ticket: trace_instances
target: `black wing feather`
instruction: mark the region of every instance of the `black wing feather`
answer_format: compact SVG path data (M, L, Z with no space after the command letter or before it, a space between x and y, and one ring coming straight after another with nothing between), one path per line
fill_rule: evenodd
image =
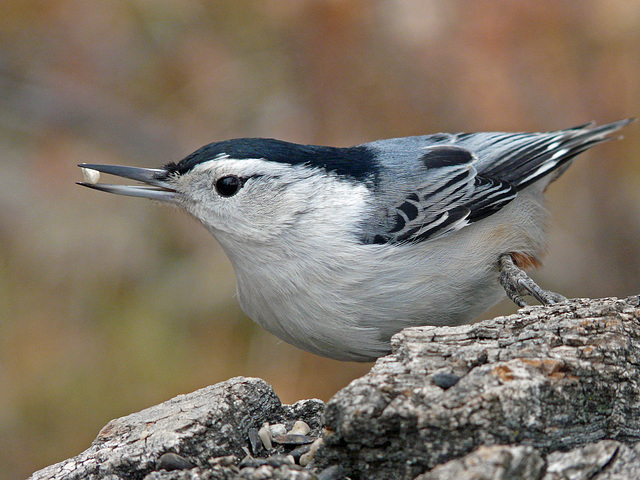
M512 147L502 151L499 158L495 158L493 162L481 171L482 175L508 181L521 189L534 183L565 164L579 154L596 145L611 139L608 135L635 120L627 119L621 121L597 127L590 123L558 132L531 134L517 134L521 138L508 134L502 134L498 136L503 141L512 143ZM482 156L482 148L477 154Z
M547 176L564 165L577 155L597 144L609 140L608 135L633 121L628 119L598 127L588 124L557 132L543 133L499 133L459 134L451 137L452 144L427 146L424 153L420 158L428 172L428 180L416 188L401 201L390 209L388 218L390 227L386 232L375 236L374 243L400 243L424 241L450 233L489 216L501 209L515 198L520 190Z
M393 208L390 214L390 223L392 227L383 235L378 235L374 241L378 243L401 243L422 241L438 237L462 228L472 222L490 215L515 198L518 189L507 182L478 175L473 163L476 159L470 151L457 147L444 146L429 148L421 159L433 172L429 181L415 189Z

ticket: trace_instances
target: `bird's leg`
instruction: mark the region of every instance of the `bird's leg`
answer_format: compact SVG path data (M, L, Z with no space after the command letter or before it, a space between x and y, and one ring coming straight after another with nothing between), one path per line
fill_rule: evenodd
M528 295L532 296L544 305L550 305L562 302L567 300L564 296L550 291L544 290L540 287L520 268L516 264L511 254L503 254L499 258L500 282L510 299L520 307L528 305L522 297Z

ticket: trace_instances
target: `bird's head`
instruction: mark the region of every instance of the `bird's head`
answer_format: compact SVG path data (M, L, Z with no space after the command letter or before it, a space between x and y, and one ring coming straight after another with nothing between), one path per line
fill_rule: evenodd
M370 194L366 184L374 174L367 150L359 146L346 149L292 144L275 140L258 138L229 140L210 144L198 150L177 163L171 163L160 169L151 169L111 165L81 164L80 167L136 181L144 185L117 185L86 181L79 184L95 189L116 194L147 198L176 205L183 208L198 219L223 243L271 243L275 237L298 238L306 233L312 237L334 235L345 228L353 230L359 224Z

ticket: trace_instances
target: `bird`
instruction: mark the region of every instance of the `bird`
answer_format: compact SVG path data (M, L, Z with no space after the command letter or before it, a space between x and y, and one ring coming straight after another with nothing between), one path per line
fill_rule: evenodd
M238 138L209 143L181 160L156 169L88 163L79 165L87 175L79 185L114 194L140 197L180 207L196 218L217 240L234 266L239 303L247 316L284 341L318 355L346 361L372 361L391 352L391 336L405 328L415 326L453 326L467 323L507 296L519 306L527 305L525 297L530 296L547 306L567 300L562 295L542 289L524 271L539 266L547 248L546 233L549 214L543 197L547 187L565 171L576 155L611 138L613 133L635 120L627 119L599 126L592 122L569 129L537 133L441 133L380 140L349 147L296 144L270 138ZM135 184L110 184L98 182L101 173L139 182Z

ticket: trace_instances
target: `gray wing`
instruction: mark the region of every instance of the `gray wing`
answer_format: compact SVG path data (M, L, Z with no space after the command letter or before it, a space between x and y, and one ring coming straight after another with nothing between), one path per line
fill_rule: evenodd
M400 202L395 205L389 213L392 227L386 232L375 237L374 243L394 243L415 242L438 237L462 228L497 211L516 197L518 188L508 182L479 175L474 165L478 161L469 150L454 146L436 146L427 148L421 160L430 166L428 177Z
M630 123L632 119L596 127L589 124L562 131L546 133L486 133L450 135L444 134L376 142L371 145L389 158L395 154L408 160L409 150L413 150L414 162L416 149L423 153L419 159L420 170L413 172L412 178L419 178L409 192L386 209L386 218L379 223L386 226L373 237L373 243L396 243L417 242L440 237L465 227L500 210L517 196L519 190L558 171L575 156L593 146L608 139L607 135Z

